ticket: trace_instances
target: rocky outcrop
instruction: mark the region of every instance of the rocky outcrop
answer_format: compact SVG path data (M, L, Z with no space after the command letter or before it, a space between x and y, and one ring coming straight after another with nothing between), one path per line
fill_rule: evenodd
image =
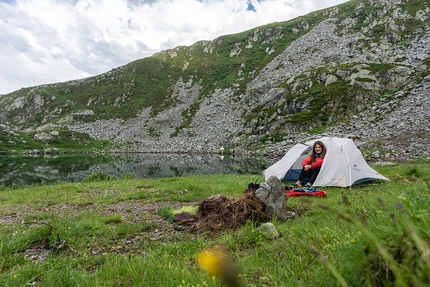
M430 154L430 146L426 143L430 138L430 120L429 116L430 106L430 78L428 75L423 82L410 91L408 95L399 103L395 101L389 101L384 104L371 105L370 109L360 114L348 123L342 124L329 129L331 133L335 134L347 132L372 143L369 147L377 147L383 151L383 157L377 155L376 159L402 160L420 157ZM402 97L401 93L397 96ZM393 105L396 105L393 111Z

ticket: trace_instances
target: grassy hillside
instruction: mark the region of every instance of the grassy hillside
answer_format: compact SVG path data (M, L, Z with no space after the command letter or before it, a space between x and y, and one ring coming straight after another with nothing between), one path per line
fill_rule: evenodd
M36 128L47 130L63 129L62 134L53 145L74 150L83 143L94 148L106 147L105 143L97 142L83 134L66 132L68 124L94 123L98 120L121 119L121 123L134 118L146 108L150 108L150 114L141 125L146 128L146 123L161 113L166 113L180 103L174 90L179 83L198 88L198 95L181 114L181 120L169 137L175 137L191 126L203 100L221 91L229 90L229 102L237 110L242 112L237 134L227 135L225 141L238 136L238 145L250 142L248 148L256 148L264 141L279 142L293 132L323 132L326 128L348 120L367 109L369 105L391 97L399 91L406 97L411 88L430 73L429 68L416 72L412 67L405 67L400 56L393 64L379 60L385 57L380 47L385 45L404 48L425 33L426 23L418 16L428 8L428 3L416 0L397 3L352 0L338 6L310 13L289 21L268 24L236 34L222 36L211 41L201 41L189 46L182 46L160 52L150 57L140 59L102 74L89 78L22 89L0 97L0 123L10 126L27 142L23 147L40 148L41 143L33 140ZM255 90L247 90L251 81L255 80L261 71L295 41L309 32L328 17L336 20L335 35L341 37L360 34L360 38L341 51L363 56L359 59L353 59L337 62L344 55L332 55L287 79L268 79L266 84ZM8 142L15 141L10 134L3 134L0 146L1 150L9 150ZM401 81L396 82L397 68L409 68L409 74ZM159 138L163 127L149 127L147 133ZM306 51L294 51L309 55L318 54L318 42L315 47L308 47ZM273 100L263 100L274 89L279 89L279 95ZM354 72L358 74L364 70L370 73L368 77L351 77ZM329 84L323 79L330 76L337 80ZM393 99L399 102L402 98L398 96ZM429 59L424 59L423 64L428 63ZM362 55L372 55L369 59Z
M89 104L95 115L77 116L78 120L91 121L98 119L122 118L126 120L134 116L145 107L153 107L155 115L158 111L169 108L174 102L171 98L172 87L181 76L185 83L191 79L194 83L201 82L201 97L205 97L216 89L222 89L232 87L234 83L239 85L238 92L242 90L248 82L258 74L259 70L272 60L286 47L326 17L323 12L319 11L293 20L266 25L236 34L222 36L212 41L202 41L187 47L183 46L158 53L151 57L140 59L97 76L79 80L27 88L16 91L3 98L3 106L20 97L28 98L28 103L37 96L44 100L44 108L39 113L35 114L32 121L21 124L28 126L41 123L45 115L54 110L58 111L58 116L87 109ZM256 31L261 31L263 35L247 49L242 49L238 56L231 57L230 53L237 47L247 46ZM7 114L9 119L19 120L19 108ZM274 53L268 54L266 49L275 47ZM306 29L302 27L306 22ZM187 69L183 69L186 62Z

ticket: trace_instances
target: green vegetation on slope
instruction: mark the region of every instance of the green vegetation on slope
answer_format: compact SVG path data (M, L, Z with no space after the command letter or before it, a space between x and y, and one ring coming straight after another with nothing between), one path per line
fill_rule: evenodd
M93 122L98 120L121 119L125 121L134 118L146 108L150 108L150 118L179 104L179 99L173 90L181 80L188 88L195 87L196 94L189 107L182 111L180 124L170 136L177 136L182 129L189 128L200 107L201 101L219 89L232 89L232 104L240 102L244 111L242 125L247 134L239 136L245 139L254 136L259 137L253 145L258 146L261 141L281 141L284 136L297 131L322 131L326 128L349 119L366 108L364 103L373 102L386 95L401 90L407 92L408 88L390 81L387 73L397 68L391 64L377 63L364 63L375 78L357 77L354 83L346 77L359 63L336 65L336 59L324 59L323 64L295 77L294 82L276 83L277 87L286 89L280 101L261 103L257 101L268 93L268 85L257 91L246 91L247 86L269 62L278 56L292 43L329 17L336 19L338 36L360 33L363 37L352 43L358 52L371 53L374 48L382 45L405 46L425 32L421 15L428 8L428 2L415 0L398 3L388 3L352 0L338 6L314 12L288 21L269 24L236 34L222 36L212 41L201 41L189 46L183 46L158 53L150 57L140 59L97 76L79 80L22 89L1 97L3 123L24 130L33 130L38 127L50 124L55 128L57 123L63 124ZM80 144L97 147L106 145L76 133L69 137L80 139L75 141L66 136L59 138L55 145L74 150ZM324 82L316 80L323 74L335 76L337 81L326 86ZM27 137L25 146L39 148L43 144L34 141L30 132ZM154 128L146 133L156 139L161 137L160 132ZM0 150L8 150L10 140L4 140L0 145ZM411 79L425 77L430 72L424 71L418 75L410 75ZM258 106L246 107L247 102L258 102ZM306 52L313 53L318 51L318 47L313 47ZM389 8L394 6L399 7L395 12ZM400 16L394 17L387 13L393 13ZM196 136L190 132L189 137ZM350 21L344 22L348 17Z
M35 133L27 133L21 132L17 135L12 135L4 131L0 131L0 153L11 153L32 152L36 150L43 153L49 149L49 153L66 152L87 152L93 150L102 150L109 145L109 141L95 140L89 137L88 134L66 130L57 130L58 134L53 139L46 142L35 141L33 137Z
M212 41L202 41L188 47L180 47L162 52L150 57L138 60L100 75L80 80L22 89L9 94L10 100L4 103L9 104L14 100L21 97L28 98L22 109L34 109L35 113L30 115L31 119L25 126L41 123L50 112L56 115L47 121L54 122L59 118L75 112L74 119L84 121L93 121L99 119L110 119L121 118L125 120L135 117L144 107L151 107L152 116L174 105L176 101L172 97L173 87L181 77L183 82L191 81L202 86L200 93L200 100L218 88L230 88L237 82L242 88L257 75L259 70L267 64L292 42L305 33L324 18L318 12L286 22L270 24L237 34L222 36ZM8 112L8 119L18 120L21 116L22 111L19 107ZM36 97L43 102L43 109L30 106ZM80 115L76 112L91 109L95 114ZM241 50L236 56L229 56L237 48ZM305 30L301 28L302 22L306 22L309 27ZM252 40L256 31L258 36L256 41ZM273 53L267 53L267 49L274 49ZM298 30L293 32L293 28Z

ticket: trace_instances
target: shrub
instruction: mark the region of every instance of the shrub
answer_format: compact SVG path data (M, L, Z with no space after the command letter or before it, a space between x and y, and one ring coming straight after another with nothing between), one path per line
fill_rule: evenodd
M84 177L83 182L90 182L101 181L113 179L114 177L108 175L104 172L100 171L95 171L97 172L94 172L85 178Z
M414 177L418 177L418 179L421 175L421 174L416 165L412 165L414 166L410 166L407 170L406 168L405 175L407 176Z

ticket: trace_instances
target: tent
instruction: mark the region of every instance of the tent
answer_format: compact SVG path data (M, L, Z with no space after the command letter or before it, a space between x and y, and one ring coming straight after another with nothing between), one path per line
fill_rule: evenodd
M327 137L313 140L303 143L298 143L287 152L282 159L263 171L263 175L266 181L269 177L274 176L278 177L282 181L296 181L302 168L301 163L305 157L309 155L312 150L314 142L318 140L322 141L326 147L326 155L319 174L313 185L316 186L331 186L348 187L360 183L377 179L388 180L387 178L377 172L368 165L352 139L347 138Z

